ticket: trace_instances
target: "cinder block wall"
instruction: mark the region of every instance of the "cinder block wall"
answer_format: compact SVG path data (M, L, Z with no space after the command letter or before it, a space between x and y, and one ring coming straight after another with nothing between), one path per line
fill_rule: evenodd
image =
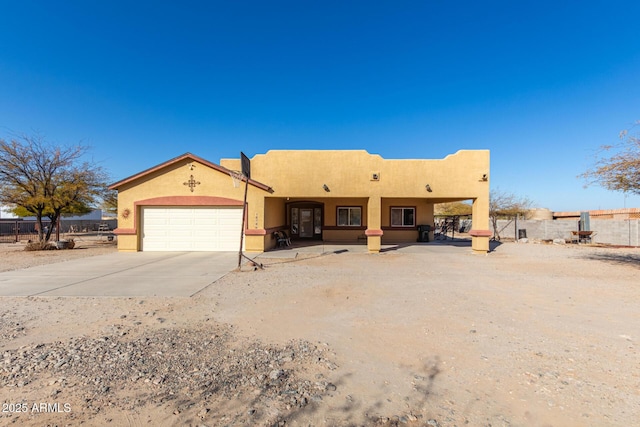
M590 220L591 229L598 233L594 238L594 242L634 246L640 246L640 220L634 219L630 220Z
M640 220L635 219L629 220L601 220L591 219L590 223L592 232L594 230L593 242L619 245L640 246ZM571 235L571 231L578 231L578 220L517 220L517 229L522 229L526 230L527 238L537 240L568 239ZM498 220L498 229L501 237L513 239L517 234L514 220Z

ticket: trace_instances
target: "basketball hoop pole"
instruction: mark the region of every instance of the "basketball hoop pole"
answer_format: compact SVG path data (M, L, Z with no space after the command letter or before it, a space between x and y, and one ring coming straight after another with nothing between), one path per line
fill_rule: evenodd
M241 162L242 168L241 175L245 182L245 188L243 201L242 224L240 235L240 244L238 258L238 270L241 270L242 260L243 257L253 263L253 265L258 267L263 268L263 265L251 259L243 254L243 247L244 233L246 222L247 199L249 180L251 175L250 170L250 160L245 154L241 152Z
M243 249L243 243L245 224L246 212L247 198L249 178L244 175L245 184L244 197L243 201L242 224L240 236L240 243L238 261L238 269L242 268L241 267L243 254L242 247Z

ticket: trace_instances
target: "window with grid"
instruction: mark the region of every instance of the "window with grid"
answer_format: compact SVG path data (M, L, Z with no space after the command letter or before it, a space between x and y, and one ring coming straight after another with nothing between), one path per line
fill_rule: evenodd
M337 207L337 218L338 216L337 225L340 226L361 226L361 207Z
M411 227L415 226L415 208L411 207L392 207L391 210L391 227Z

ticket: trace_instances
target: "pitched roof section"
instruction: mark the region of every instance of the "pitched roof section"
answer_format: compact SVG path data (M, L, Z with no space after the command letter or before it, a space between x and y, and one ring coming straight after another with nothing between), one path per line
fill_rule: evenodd
M127 184L164 168L178 162L188 159L194 160L222 173L228 174L232 171L224 167L187 152L187 153L150 168L112 184L108 188L111 190L116 190L123 185ZM273 194L273 189L267 185L249 178L249 184L253 185L253 186Z

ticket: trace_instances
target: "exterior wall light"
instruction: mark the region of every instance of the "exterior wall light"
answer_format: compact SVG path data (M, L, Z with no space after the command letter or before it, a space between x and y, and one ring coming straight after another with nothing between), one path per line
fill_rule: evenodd
M324 191L329 192L330 192L330 191L329 187L325 184L323 184L323 187Z
M432 192L432 189L429 184L425 184L427 185L425 187L428 192Z

